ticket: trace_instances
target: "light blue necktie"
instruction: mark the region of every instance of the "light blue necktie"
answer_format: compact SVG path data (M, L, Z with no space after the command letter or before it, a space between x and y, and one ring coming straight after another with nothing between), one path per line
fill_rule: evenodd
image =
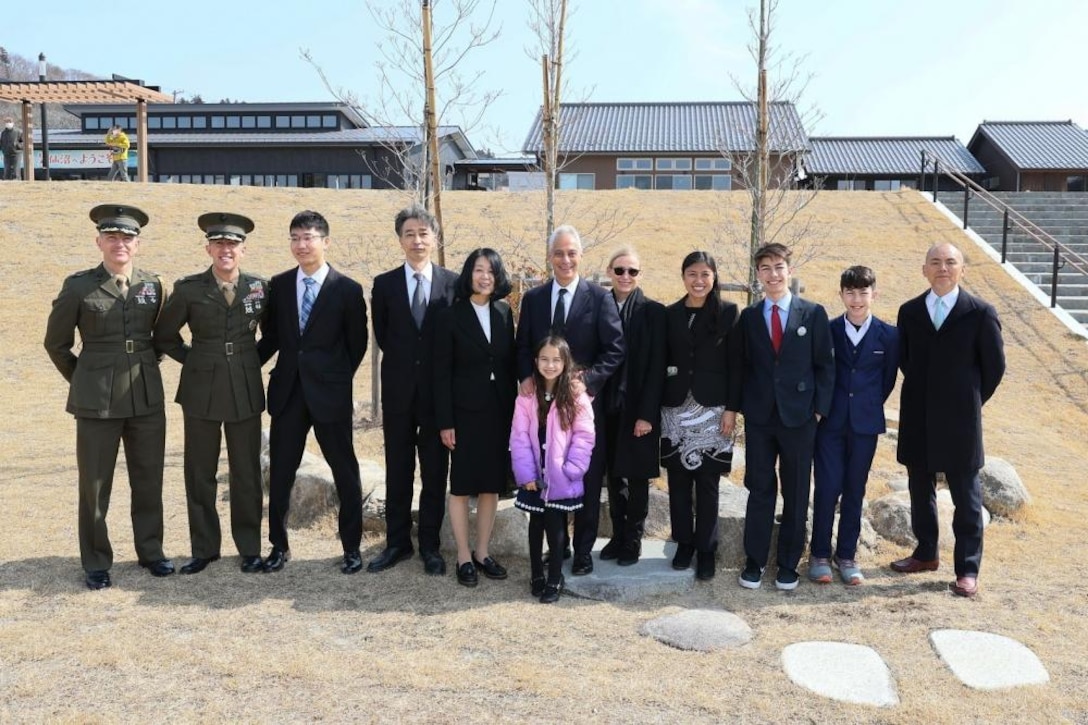
M299 318L300 332L301 334L305 329L316 297L317 281L310 277L304 277L303 281L306 287L303 295Z
M939 330L946 318L947 314L946 304L942 298L938 298L936 302L933 320L934 325L937 330Z

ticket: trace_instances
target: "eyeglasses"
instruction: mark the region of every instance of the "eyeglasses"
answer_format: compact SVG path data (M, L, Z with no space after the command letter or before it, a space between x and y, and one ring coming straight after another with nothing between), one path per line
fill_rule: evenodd
M325 235L315 234L304 234L302 235L289 235L289 241L293 244L312 244L325 238Z
M612 272L618 277L628 275L633 278L638 276L641 271L637 268L622 267L618 266L612 269Z

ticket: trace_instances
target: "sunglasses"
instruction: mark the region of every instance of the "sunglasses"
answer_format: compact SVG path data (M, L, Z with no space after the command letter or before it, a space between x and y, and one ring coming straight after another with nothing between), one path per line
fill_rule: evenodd
M616 276L621 276L628 275L633 278L638 276L641 271L637 268L622 267L618 266L611 269Z

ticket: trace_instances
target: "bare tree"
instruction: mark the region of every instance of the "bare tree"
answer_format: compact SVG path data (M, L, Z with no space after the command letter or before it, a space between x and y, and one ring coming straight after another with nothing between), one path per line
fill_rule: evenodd
M807 145L806 127L817 123L822 116L816 108L796 111L811 76L804 68L805 58L782 52L772 44L778 0L760 0L759 9L749 10L749 26L754 37L749 49L756 66L757 80L754 91L734 77L734 86L754 106L755 124L751 147L742 151L722 146L722 154L732 159L735 176L748 194L751 206L747 221L724 216L718 242L742 253L722 255L728 274L747 289L749 303L754 302L760 291L755 271L754 254L765 243L779 242L793 249L795 266L817 254L824 233L806 209L819 191L817 182L806 178L802 159Z
M369 126L382 129L407 126L419 129L419 136L411 141L392 133L381 144L388 154L385 159L367 159L375 176L387 180L393 187L409 189L413 199L421 203L428 202L431 157L426 140L427 88L424 58L423 4L430 5L430 44L437 101L433 109L436 125L458 125L466 133L478 124L491 103L502 92L480 88L484 70L468 70L471 53L495 41L502 29L494 25L495 0L365 0L368 11L384 37L376 45L377 94L372 98L362 98L356 93L333 84L308 49L300 49L301 56L313 66L330 94L359 111ZM441 186L442 178L432 182Z

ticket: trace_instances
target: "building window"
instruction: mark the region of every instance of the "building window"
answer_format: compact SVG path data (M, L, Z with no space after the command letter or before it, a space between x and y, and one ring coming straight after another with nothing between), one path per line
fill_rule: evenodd
M149 130L156 130L161 129L162 125L162 118L154 116L149 116L147 120L147 126Z
M237 129L241 128L241 117L237 116L226 116L226 124L227 128L232 129Z
M290 128L290 117L283 115L277 115L275 118L275 126L277 129L282 128Z
M876 191L898 191L901 186L900 180L874 180L873 184L873 189Z
M699 190L726 191L731 190L732 182L732 176L728 174L708 174L704 175L698 174L694 176L694 189Z
M617 171L653 170L653 160L649 158L618 158L616 164Z
M1081 175L1072 175L1067 177L1066 182L1066 190L1072 192L1082 192L1086 191L1086 180L1088 177Z
M307 116L306 125L307 128L321 128L322 124L321 116L317 115L310 115L312 116Z
M595 187L595 174L591 173L561 173L559 176L558 188L561 190L593 190Z
M653 179L652 175L631 174L617 176L616 183L617 189L636 189L649 190L653 188Z
M306 128L306 117L301 115L295 115L290 117L290 128Z
M732 167L731 160L723 157L717 157L713 158L697 158L694 162L696 171L730 171Z
M669 158L658 158L656 161L656 169L659 171L690 171L692 168L692 160L688 158L677 159Z
M862 179L843 179L836 182L836 190L866 190L866 182Z
M267 115L256 116L257 128L266 129L271 128L272 124L272 117Z
M192 118L188 116L178 116L177 119L177 127L180 129L190 129L192 126Z
M162 116L162 129L168 129L173 130L177 128L177 117L173 116Z
M242 128L247 129L251 129L256 128L256 117L247 115L241 117L241 124Z
M224 116L218 115L213 115L211 118L211 128L216 129L220 129L225 128L226 124L226 120Z
M336 129L339 127L338 120L338 116L334 114L322 116L322 128Z
M192 120L193 124L192 125L194 129L207 129L207 116L194 116Z
M655 178L655 188L658 190L692 190L692 177L689 175L672 175L658 174Z
M99 119L96 117L85 117L83 120L83 127L85 131L98 130L99 128Z
M333 189L371 189L371 175L349 174L329 174L325 180L325 187Z

